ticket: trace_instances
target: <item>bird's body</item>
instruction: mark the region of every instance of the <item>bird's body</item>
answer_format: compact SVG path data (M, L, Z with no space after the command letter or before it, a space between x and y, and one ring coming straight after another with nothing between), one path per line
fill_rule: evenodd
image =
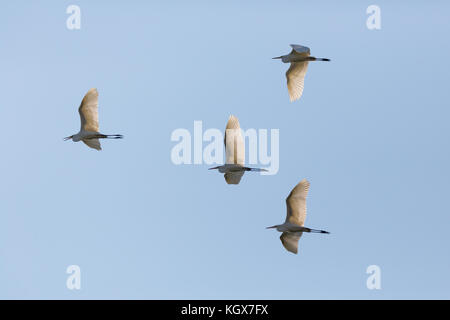
M98 132L88 131L80 131L80 132L72 136L72 141L76 142L88 139L96 138L99 134Z
M220 173L224 173L224 178L228 184L238 184L246 171L268 171L264 169L245 167L245 147L238 119L235 116L231 115L227 123L224 141L226 154L226 162L224 165L211 168L209 170L217 169Z
M274 226L278 232L300 232L305 230L306 228L305 227L290 223L291 222L288 222L282 223L284 224ZM271 228L270 226L269 228Z
M266 171L268 170L257 168L253 168L247 167L237 164L225 164L225 165L209 168L209 170L217 169L220 173L224 173L224 177L226 182L229 184L239 184L240 181L242 177L246 171L253 171L257 172Z
M221 173L232 173L236 172L255 171L259 170L261 169L245 167L241 165L237 164L224 164L224 165L212 168L209 169L219 169L217 170Z
M284 247L289 251L293 253L298 253L298 242L303 233L303 232L320 233L329 233L329 232L322 230L311 229L303 226L306 218L306 199L309 189L310 184L306 179L302 179L294 188L286 199L287 211L287 215L284 224L272 226L266 228L275 228L277 231L282 232L280 239Z
M103 139L107 138L112 139L116 139L123 138L123 136L118 134L112 135L106 135L99 132L98 113L98 93L97 89L93 88L87 92L82 101L78 110L80 115L81 126L80 130L77 134L64 138L65 141L71 139L75 142L82 141L91 148L93 148L97 150L101 150L101 145L99 139Z
M329 59L323 58L318 58L310 56L310 50L308 47L297 45L291 44L292 50L288 55L272 58L275 59L281 59L282 62L287 63L291 63L290 68L286 71L287 85L291 102L299 99L302 95L304 87L304 80L306 73L309 61L330 61Z

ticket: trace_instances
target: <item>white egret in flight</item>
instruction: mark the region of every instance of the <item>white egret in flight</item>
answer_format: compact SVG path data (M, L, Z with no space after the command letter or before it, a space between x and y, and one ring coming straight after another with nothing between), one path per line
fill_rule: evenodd
M287 85L291 102L299 99L302 95L304 87L304 80L306 73L309 61L330 61L330 59L322 58L318 58L310 56L310 49L307 47L299 45L291 44L292 50L288 55L277 57L272 58L275 59L281 59L285 63L291 63L290 68L286 71Z
M96 88L93 88L88 91L84 97L78 110L80 115L81 125L81 129L77 134L64 138L65 141L71 139L75 142L82 141L88 146L97 150L101 150L101 145L99 139L106 138L112 139L116 139L123 138L123 136L118 134L112 135L107 135L99 133L98 112L98 92Z
M287 211L287 215L284 224L267 227L267 229L272 228L276 228L277 231L282 232L280 239L284 247L289 251L296 254L298 251L298 242L303 232L320 233L324 233L329 234L329 232L322 230L311 229L303 226L306 218L306 199L309 189L310 184L306 179L302 179L294 188L286 199Z
M239 122L237 117L231 115L227 123L224 141L226 156L226 162L224 165L211 168L208 170L218 169L219 173L224 173L224 178L228 184L238 184L246 171L255 171L259 172L268 170L262 169L245 167L245 146L240 127Z

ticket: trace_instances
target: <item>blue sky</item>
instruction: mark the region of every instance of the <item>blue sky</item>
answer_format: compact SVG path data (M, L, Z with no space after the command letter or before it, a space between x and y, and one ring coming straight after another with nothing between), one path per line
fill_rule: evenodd
M72 1L31 3L10 1L0 5L1 130L0 235L0 298L115 299L229 299L337 299L450 298L449 215L450 178L448 60L450 54L448 13L450 4L443 1L314 2L285 1L269 2L142 2ZM174 165L170 159L172 130L184 127L192 132L195 119L203 121L203 127L224 129L229 114L237 115L243 128L280 129L280 169L277 175L246 174L238 186L227 185L221 175L207 170L207 165ZM264 228L285 221L285 197L303 177L311 181L306 226L331 231L330 235L305 234L300 241L298 256L283 250L278 233ZM126 139L105 141L100 153L80 143L64 142L61 138L79 132L78 105L90 87L98 87L100 128L103 133L121 133ZM288 66L270 58L288 53L290 42L309 46L313 55L332 59L330 63L310 63L302 99L290 104L284 74ZM80 265L82 290L67 290L65 270L70 265ZM73 3L81 7L81 30L66 29L66 8ZM381 30L366 29L366 8L373 3L381 7ZM375 264L381 268L381 290L366 289L366 267Z

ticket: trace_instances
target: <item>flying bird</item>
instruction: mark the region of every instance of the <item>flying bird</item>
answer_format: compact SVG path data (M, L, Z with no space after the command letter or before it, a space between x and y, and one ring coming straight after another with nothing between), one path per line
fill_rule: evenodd
M101 145L99 139L103 139L107 138L112 139L119 139L124 137L118 134L111 135L107 135L99 133L98 112L98 92L96 88L93 88L88 91L84 97L78 110L80 115L81 125L80 131L77 134L64 138L65 141L71 139L75 142L82 141L89 147L97 150L101 150Z
M287 85L291 102L299 99L302 95L304 87L304 80L306 73L309 61L330 61L330 59L322 58L318 58L310 56L310 49L307 47L299 45L291 44L292 50L288 55L281 56L272 58L275 59L281 59L283 63L291 63L290 68L286 71Z
M311 229L303 226L306 218L306 198L309 190L310 184L306 179L304 179L298 183L290 193L286 200L287 210L287 215L284 224L267 227L267 229L276 228L277 231L282 232L280 239L284 247L290 252L297 254L298 250L298 242L303 232L320 233L330 234L329 232L322 230Z
M211 168L209 170L217 169L220 173L224 173L225 181L229 184L238 184L246 171L258 171L256 172L268 171L264 169L245 167L245 147L238 119L236 116L231 115L227 123L224 140L226 156L226 162L224 165Z

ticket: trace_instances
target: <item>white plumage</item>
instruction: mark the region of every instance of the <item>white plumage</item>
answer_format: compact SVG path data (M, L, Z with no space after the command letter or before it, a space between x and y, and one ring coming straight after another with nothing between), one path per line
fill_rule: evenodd
M82 141L89 147L97 150L101 150L101 145L99 139L105 138L116 139L123 138L123 136L118 134L112 135L107 135L99 133L98 108L98 92L96 88L92 88L87 92L82 101L78 110L79 112L81 125L79 133L68 137L64 138L64 140L72 139L73 142Z
M268 171L264 169L245 167L245 144L239 122L238 118L232 115L231 115L226 125L224 141L225 148L226 160L224 165L211 168L209 170L217 169L220 173L224 173L225 181L229 184L238 184L246 171Z
M316 58L310 56L310 49L307 47L299 45L291 44L292 50L288 55L272 58L275 59L281 59L285 63L292 63L286 73L287 83L288 90L291 102L297 100L302 96L304 88L304 80L307 70L309 61L330 61L329 59L323 58Z
M294 187L286 199L287 214L284 224L272 226L267 228L276 228L277 231L282 232L280 239L284 247L289 251L296 254L298 251L298 242L303 232L324 233L329 233L329 232L322 230L311 229L304 226L306 218L306 198L308 194L310 183L305 179L303 179Z

